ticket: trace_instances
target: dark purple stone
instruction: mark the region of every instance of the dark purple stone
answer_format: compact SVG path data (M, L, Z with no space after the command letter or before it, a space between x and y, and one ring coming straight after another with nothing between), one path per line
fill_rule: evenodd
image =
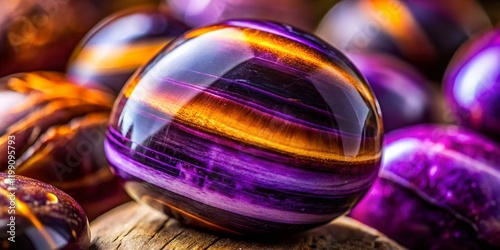
M105 145L107 156L115 173L125 179L125 188L133 198L165 212L188 224L233 234L286 234L304 230L324 224L347 212L371 186L378 170L381 153L382 124L374 96L361 75L341 53L313 36L279 24L268 22L236 20L191 31L171 43L130 80L115 103Z
M472 35L482 29L491 27L489 19L478 3L472 0L356 0L340 1L322 20L317 32L320 36L340 49L347 52L379 52L391 54L401 58L412 64L422 72L430 79L437 82L441 81L444 72L448 63L456 49Z
M364 198L351 212L351 216L377 229L410 249L498 249L500 245L500 145L468 129L447 125L422 125L394 131L386 135L382 165L377 182Z
M107 88L117 95L126 82L135 71L149 60L174 38L188 30L188 26L181 22L174 19L168 11L146 7L129 9L115 14L100 22L90 31L76 50L68 67L68 76L76 83L90 87Z
M47 249L55 249L80 250L88 249L90 245L90 227L86 216L83 210L74 199L60 190L48 184L29 178L17 175L14 170L11 174L0 172L0 208L3 210L0 214L0 245L2 249L36 250Z
M444 90L447 102L460 124L480 132L496 140L500 140L500 28L483 34L479 36L462 47L455 56L453 60L448 67L444 81Z
M347 55L366 78L376 96L381 108L384 125L384 130L387 132L402 127L424 123L432 122L435 115L434 99L435 95L427 81L419 72L410 65L402 61L395 58L380 54L360 54L356 53Z

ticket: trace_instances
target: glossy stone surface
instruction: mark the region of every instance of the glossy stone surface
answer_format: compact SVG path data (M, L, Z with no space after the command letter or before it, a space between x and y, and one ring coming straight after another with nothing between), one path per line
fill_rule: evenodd
M174 38L188 30L188 26L172 18L168 12L146 7L129 9L115 14L96 25L85 38L73 55L68 67L68 75L74 82L88 87L97 86L103 86L117 94L129 78L137 69L148 61L162 48Z
M70 250L87 249L90 245L90 227L86 216L82 208L70 196L58 189L45 183L18 175L11 175L0 172L0 244L2 249L38 250L53 249L66 249Z
M5 0L0 3L0 77L6 76L15 73L42 70L52 70L63 71L72 52L76 45L91 28L104 17L121 8L135 4L152 2L155 0L137 0L132 3L126 1L114 0L103 1L97 0Z
M454 57L447 70L444 82L444 90L449 108L453 111L459 123L482 133L496 140L500 141L500 29L496 29L482 34L462 47Z
M308 229L325 223L347 212L372 185L379 167L381 152L382 123L375 99L360 74L342 54L313 36L282 25L269 22L237 20L191 31L174 41L128 82L113 109L105 147L106 153L115 173L125 179L125 188L133 198L165 212L188 224L235 234L285 234Z
M318 35L342 50L350 52L363 51L382 52L397 56L412 64L425 74L430 80L441 81L444 72L448 63L456 49L472 35L480 30L491 26L487 16L475 0L353 0L339 2L322 20L317 31Z
M470 130L450 125L428 125L408 128L394 131L386 135L382 165L377 182L359 204L353 209L351 216L377 229L410 249L498 249L500 245L500 145Z
M0 123L0 171L6 171L8 166L8 151L9 136L13 136L15 145L16 170L17 174L37 179L55 186L61 189L76 199L83 207L90 219L129 199L126 194L119 185L118 180L109 170L103 147L106 126L113 101L113 96L96 90L89 90L68 82L63 74L48 72L36 72L11 75L0 79L0 115L2 119Z
M193 0L165 0L171 10L177 17L193 27L197 27L209 25L230 19L241 18L258 19L269 20L289 24L307 31L313 31L320 19L325 13L336 1L328 0L273 0L271 5L268 0L209 0L205 1Z
M410 65L396 58L380 54L355 53L347 55L366 78L376 96L381 108L384 127L384 131L388 132L395 129L416 124L432 122L436 112L433 104L435 95L425 77Z

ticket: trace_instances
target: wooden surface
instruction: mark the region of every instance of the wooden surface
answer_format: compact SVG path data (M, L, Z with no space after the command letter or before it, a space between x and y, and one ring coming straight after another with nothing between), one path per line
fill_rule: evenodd
M271 249L276 250L281 249L285 250L298 249L404 249L392 241L381 235L375 230L347 217L342 217L325 226L272 242L259 242L217 235L182 226L174 219L153 210L148 207L139 205L134 202L129 202L103 215L91 223L92 237L92 244L91 249L148 249L189 249L207 249L211 250L218 249Z

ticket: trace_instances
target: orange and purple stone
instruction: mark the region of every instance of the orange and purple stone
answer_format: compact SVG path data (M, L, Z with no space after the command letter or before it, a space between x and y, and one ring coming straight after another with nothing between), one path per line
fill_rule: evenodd
M11 152L15 154L15 162L16 174L36 179L57 187L70 195L77 200L91 220L110 209L130 199L118 182L119 178L115 177L109 169L107 160L104 153L103 142L111 108L115 97L103 91L85 88L67 81L64 74L53 72L32 72L15 74L0 79L0 118L0 171L8 171ZM15 150L9 149L10 143L15 143Z
M412 64L433 81L440 82L447 65L456 49L470 37L480 30L491 27L489 19L485 12L475 0L353 0L349 1L341 1L333 7L321 22L317 31L318 35L342 50L349 52L370 52L387 53L398 57Z
M376 99L359 72L343 54L314 36L285 25L265 21L233 20L224 23L192 30L171 43L132 77L116 101L112 113L105 146L106 154L115 173L124 179L126 189L133 198L175 217L187 224L228 233L261 235L286 234L305 230L324 224L349 211L369 189L375 180L381 159L382 123Z
M500 29L497 29L481 34L463 46L457 53L448 67L444 80L443 87L447 103L450 108L455 115L460 125L465 126L482 133L491 138L500 141Z
M68 75L71 80L81 85L107 89L117 94L135 71L149 60L174 38L189 30L188 26L176 20L166 11L153 8L142 7L129 9L113 15L104 20L93 28L75 51L68 67Z
M83 210L75 200L65 193L58 189L48 184L36 180L11 173L0 173L0 222L0 247L3 249L20 249L24 250L37 249L67 249L69 250L88 249L90 245L90 227L86 216Z
M387 134L384 145L384 155L378 179L373 187L358 205L351 211L351 216L360 221L375 228L410 249L500 249L500 146L493 141L471 130L450 125L421 125L393 131Z

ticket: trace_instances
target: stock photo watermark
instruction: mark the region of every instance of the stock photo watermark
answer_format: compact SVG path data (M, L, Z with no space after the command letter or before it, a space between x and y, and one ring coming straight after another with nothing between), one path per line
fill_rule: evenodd
M7 177L4 182L8 185L7 189L9 201L8 206L9 204L7 212L10 216L9 217L7 225L7 234L9 235L8 240L15 243L16 231L16 189L17 191L16 182L16 176L15 171L16 167L15 142L15 137L16 136L12 135L8 137L7 146L7 161L8 165L7 172Z

